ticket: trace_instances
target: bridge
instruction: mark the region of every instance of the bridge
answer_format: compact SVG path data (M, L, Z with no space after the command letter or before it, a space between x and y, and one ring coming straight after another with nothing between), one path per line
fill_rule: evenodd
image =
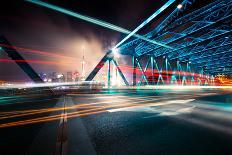
M191 85L195 84L200 85L215 85L215 76L219 74L231 74L231 64L232 60L231 55L231 13L232 9L230 0L216 1L208 1L198 6L199 2L194 0L179 1L171 0L169 1L138 26L135 30L131 31L120 27L91 17L87 17L45 2L39 1L27 0L30 2L89 22L126 34L128 35L113 48L106 52L106 54L85 80L90 81L94 79L99 70L108 62L108 86L111 81L110 64L115 65L119 74L126 85L129 85L129 81L114 56L116 54L129 55L133 64L133 85L139 85L143 84L147 85L170 84ZM25 62L16 62L34 82L42 82L29 65ZM17 52L13 53L11 49L8 48L13 46L4 38L0 40L2 44L9 45L1 48L14 60L23 60L22 56ZM139 71L142 75L140 80L136 80L136 75ZM140 62L144 58L146 62L143 67ZM146 28L143 33L139 34L139 31ZM156 26L150 26L155 21Z
M104 51L104 55L83 82L66 82L48 83L42 79L30 63L4 35L0 35L0 52L5 52L9 58L19 66L34 83L29 85L24 83L4 85L3 81L0 87L0 154L91 154L211 154L231 154L232 130L232 100L231 96L232 84L231 76L232 72L232 0L166 0L163 5L134 28L130 30L117 25L117 23L110 23L97 18L84 15L46 1L36 0L26 0L22 3L32 8L40 8L52 11L79 20L91 23L101 27L121 33L122 39L111 48ZM103 67L107 68L107 86L99 84L95 79ZM119 75L122 82L119 87L112 87L114 81L113 74ZM123 56L127 56L130 66L120 63Z

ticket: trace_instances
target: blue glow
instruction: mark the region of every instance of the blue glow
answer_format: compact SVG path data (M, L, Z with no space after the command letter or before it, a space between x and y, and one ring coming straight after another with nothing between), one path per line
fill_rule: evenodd
M176 1L174 0L169 0L168 2L155 12L147 19L142 23L128 35L115 46L115 48L116 48L126 41L127 40L136 33L147 24L156 17L169 6ZM169 46L165 46L167 45L164 46L169 48ZM153 42L156 44L157 44L157 42ZM160 43L159 45L161 45ZM162 45L163 47L163 44Z
M136 34L135 33L145 25L149 22L156 16L161 12L167 7L169 6L168 3L167 3L157 11L150 17L137 28L132 32L128 30L118 26L112 24L101 20L83 15L76 13L71 11L54 5L44 2L37 0L25 0L28 2L41 6L57 11L77 18L94 24L110 29L121 33L127 34L128 36L121 41L115 48L116 48L130 37L133 36L135 37L151 43L168 48L172 48L168 46L149 39L140 35ZM169 0L172 1L176 1L174 0Z
M41 6L57 11L74 17L78 18L91 23L102 26L103 27L111 29L122 33L129 34L130 32L130 31L115 25L109 23L101 20L90 17L76 13L71 11L54 5L44 2L37 0L27 0L25 1L30 2L38 5Z

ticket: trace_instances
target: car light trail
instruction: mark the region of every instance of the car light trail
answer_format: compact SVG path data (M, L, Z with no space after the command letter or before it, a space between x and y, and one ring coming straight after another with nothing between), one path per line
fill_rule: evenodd
M135 99L136 98L128 98L128 97L125 99L119 99L116 101L112 102L112 104L115 104L117 105L102 105L100 104L105 104L109 103L109 100L105 101L98 102L85 104L81 104L67 107L63 108L64 107L52 108L47 108L36 110L24 110L18 111L4 112L0 112L0 115L6 115L5 116L1 117L0 116L0 120L5 119L13 118L16 117L20 117L25 116L38 114L51 112L60 111L67 110L71 110L80 108L81 109L85 108L89 108L87 111L95 110L105 108L110 108L123 105L127 106L131 104L132 103L127 104L123 103L124 104L116 104L117 103L119 102L120 103L122 102L136 100L136 102L132 102L134 103L132 104L139 103L147 101L154 101L158 99L144 99L149 97L139 97ZM80 111L78 112L87 112L84 110ZM142 101L137 101L139 100L141 100ZM11 116L6 116L7 115L9 115Z
M127 104L120 104L104 106L100 105L102 106L96 106L94 105L104 104L108 103L108 101L106 102L101 102L95 103L83 104L71 106L63 108L64 107L55 108L51 108L36 110L31 110L23 111L19 112L22 114L18 114L12 115L11 113L11 116L6 116L0 117L0 120L5 119L13 118L16 117L20 117L25 116L38 114L51 112L67 110L71 110L81 108L79 109L88 108L90 109L78 111L78 113L88 112L91 111L100 109L109 108L125 105L129 105ZM128 100L123 100L126 101ZM118 102L120 102L119 100Z
M0 85L0 88L6 89L19 88L34 88L53 87L70 86L79 86L78 89L86 88L81 84L89 84L89 86L96 84L99 84L99 82L85 81L87 82L69 82L51 83L38 83L20 84L4 85ZM211 85L213 86L207 85L203 86L197 85L178 85L175 84L171 85L158 85L152 86L154 85L139 86L139 89L177 89L181 90L196 89L232 89L232 86L222 85L223 86L217 85ZM123 89L137 89L137 87L129 86L117 86L117 90L118 88ZM112 89L114 89L113 87Z
M143 100L139 101L138 102L136 98L130 98L132 99L121 100L123 101L118 100L119 104L113 104L101 105L97 107L95 106L91 107L91 105L101 104L105 103L109 103L109 100L105 102L92 103L86 104L77 105L64 108L64 107L46 109L38 110L31 112L28 110L29 113L25 113L25 111L21 114L12 115L12 116L1 117L1 119L5 119L17 117L39 114L48 112L61 111L66 110L77 109L77 107L88 108L86 109L75 112L68 112L67 114L67 118L69 118L87 116L94 114L99 114L105 112L113 112L136 108L141 108L148 107L152 106L152 107L156 106L167 105L174 103L168 101L164 102L157 102L141 104L142 103L147 102L147 100ZM8 123L0 124L0 128L5 127L9 127L14 126L31 124L59 120L60 118L60 114L56 114L57 115L36 118L13 122ZM181 105L182 104L193 101L193 99L187 99L187 97L185 98L188 100L180 100L182 101ZM158 100L156 99L151 99L150 102ZM132 101L132 100L136 100L137 101Z
M9 127L24 125L39 123L47 122L52 121L60 120L60 115L54 115L56 116L52 116L40 118L38 119L39 118L34 119L26 120L14 122L2 124L1 123L0 128ZM100 111L90 112L89 113L79 114L75 113L77 114L71 113L71 114L69 113L67 117L67 118L82 117L90 115L97 114L105 112L108 112L104 110Z
M82 116L86 116L94 114L102 113L103 112L108 112L104 109L109 108L124 106L130 106L134 105L130 103L127 104L123 103L122 104L112 105L107 106L103 106L98 108L89 109L75 112L71 112L67 113L67 118L78 117ZM21 125L31 124L36 123L40 123L50 121L59 120L60 118L60 114L56 115L44 117L37 118L14 122L2 124L0 124L0 128L3 127L7 127ZM60 109L62 110L65 108Z
M6 45L8 44L1 44L0 42L0 46L2 47L6 47L7 48L19 50L26 53L38 54L46 56L54 57L59 58L71 59L76 60L75 58L66 56L65 55L57 54L56 54L52 52L45 52L45 51L30 49L21 47Z
M5 63L16 63L14 62L22 63L26 63L24 62L37 64L48 65L62 65L60 64L68 66L75 64L68 61L66 62L60 62L50 61L36 60L16 60L4 59L0 59L0 62Z
M106 112L114 112L121 111L133 108L138 108L145 107L166 105L172 103L160 102L144 104L140 104L136 105L135 103L147 102L145 101L138 101L140 102L134 101L136 102L132 102L125 104L126 103L118 104L114 105L104 106L97 108L90 109L74 112L68 112L67 114L67 118L79 117L90 116L88 115L98 114ZM0 128L9 127L15 126L32 124L37 123L41 123L50 121L54 121L59 120L61 115L59 114L56 115L43 117L42 117L31 119L24 120L20 121L12 122L8 123L0 124ZM107 108L117 108L115 109L109 109ZM63 108L62 109L63 111Z
M174 2L176 0L170 0L162 7L158 10L138 27L133 31L132 32L128 30L118 26L112 24L98 19L83 15L74 12L55 5L50 4L39 0L25 0L25 1L41 6L57 11L73 17L89 22L106 28L122 33L127 34L128 36L118 43L115 48L116 48L132 36L154 44L156 44L163 47L173 49L171 47L164 44L159 43L153 40L147 38L143 36L136 34L135 33L157 16L160 13Z

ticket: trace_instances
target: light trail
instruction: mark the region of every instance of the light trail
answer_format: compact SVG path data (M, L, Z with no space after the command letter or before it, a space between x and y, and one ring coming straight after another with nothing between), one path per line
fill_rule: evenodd
M202 89L226 89L231 90L232 88L232 86L199 86L195 85L194 87L194 85L190 86L192 85L187 86L189 85L184 86L183 84L183 86L179 85L166 85L160 86L162 85L159 85L155 86L144 86L145 90L146 88L153 89L172 89L183 90L187 90Z
M67 86L81 86L83 84L90 84L88 85L95 84L100 84L97 82L92 81L88 82L84 81L85 82L79 81L77 82L65 82L49 83L30 83L18 84L4 85L0 85L0 88L34 88L49 87Z
M67 114L67 118L79 117L84 116L88 116L94 114L99 114L103 112L114 112L124 110L126 109L148 107L152 106L152 107L156 106L167 105L171 104L174 102L167 101L161 102L157 102L141 104L141 103L148 102L147 100L143 100L139 101L138 102L136 98L132 98L137 101L126 100L122 100L124 101L124 103L107 105L103 105L98 107L94 107L90 109L83 110L75 112L68 112ZM60 120L60 114L57 114L57 115L42 117L20 121L1 124L0 123L0 128L4 127L8 127L22 125L32 124L36 123L40 123L50 121ZM49 112L54 112L51 109L63 111L65 109L62 107L57 108L59 109L53 108L51 108ZM188 99L186 96L185 98L187 99L184 103L182 99L180 104L183 104L194 100L192 99ZM101 103L90 103L88 104L84 104L82 105L87 105L89 106L85 108L92 107L88 105L90 105L103 104ZM73 106L65 108L66 109L76 109L75 106L78 106L76 105L74 106ZM155 99L151 100L149 101L151 102L157 100ZM129 101L127 102L125 104L125 101ZM109 103L109 101L105 102L108 103ZM116 108L117 109L112 109L112 108ZM175 101L179 101L181 100L177 100ZM120 102L122 101L117 101Z
M16 63L14 62L21 63L26 63L24 62L29 63L35 64L48 65L58 65L58 66L62 64L62 65L69 66L69 67L76 63L77 62L73 62L67 61L68 62L64 61L63 62L51 61L46 61L33 59L23 60L18 60L4 59L0 59L0 63Z
M176 97L172 98L167 101L140 104L149 101L142 99L141 101L137 101L138 100L136 97L132 97L128 100L117 100L117 102L113 102L108 100L103 102L93 103L84 104L78 105L74 105L77 106L83 106L83 108L88 108L81 111L68 113L68 117L67 118L81 117L88 116L90 115L103 113L108 111L109 112L114 112L124 110L129 110L127 109L150 107L159 106L173 104L173 99L179 97ZM0 127L7 127L23 125L38 123L46 122L51 121L60 120L60 114L57 115L30 119L20 121L1 124L0 123ZM181 99L181 100L177 99L176 102L180 102L180 104L184 104L190 101L193 101L193 99L189 99L190 98L194 97L194 98L199 96L200 95L191 96L193 95L188 95ZM64 111L63 107L58 107L58 109L56 108L49 108L50 112L54 112L52 111L57 110ZM107 105L95 106L95 105L99 104L103 104L104 103L108 103ZM70 106L71 107L67 107L67 109L71 109L75 106ZM151 99L150 102L157 100L158 99ZM123 102L120 104L114 104L118 102ZM91 107L92 104L93 109L87 109ZM183 102L184 98L186 98L187 100ZM44 109L46 113L47 108L44 108ZM144 96L145 99L148 96ZM202 94L200 94L204 96L206 95ZM129 101L127 102L125 104L125 101ZM137 100L135 101L131 101L133 100ZM39 110L35 111L38 112Z
M13 62L26 63L24 62L31 63L39 64L50 65L58 65L61 63L51 61L47 61L37 60L16 60L4 59L0 59L0 62L12 63L10 62L15 63Z
M76 59L77 58L75 58L59 54L55 54L52 52L46 52L44 51L31 49L22 47L12 46L5 44L1 44L0 42L0 47L5 47L11 49L19 50L19 51L27 53L38 54L46 56L54 57L58 58L73 59L74 62Z
M147 19L143 22L129 34L114 47L113 49L115 49L121 45L132 36L134 35L136 36L135 34L146 25L152 20L156 17L168 7L176 1L174 0L170 0L166 3L159 9L155 12ZM155 41L151 40L152 42L153 43L164 47L174 49L172 48L171 47L164 44L159 43ZM143 40L146 39L148 40L144 40L147 41L149 40L146 38L144 36Z
M0 112L0 115L6 115L0 118L0 120L5 119L7 119L12 118L25 116L38 114L51 112L60 111L67 110L71 110L79 108L81 109L85 108L89 108L91 109L98 108L101 104L105 104L109 103L109 100L106 101L96 102L95 103L81 104L76 105L63 108L64 107L52 108L47 108L36 110L38 109L32 110L24 110L18 111L4 112ZM138 103L148 101L154 101L158 99L144 99L149 97L141 97L131 98L127 97L126 99L119 99L116 101L111 102L111 104L115 104L119 102L120 103L122 102L135 100L139 102L135 102L133 103ZM106 108L110 108L113 105L110 105ZM107 106L101 105L105 108ZM143 101L138 101L138 100L142 100ZM12 115L10 116L6 116L7 115ZM123 104L126 105L128 104Z
M182 71L177 71L167 70L163 70L161 73L161 71L157 69L153 69L155 70L153 71L155 76L159 76L159 74L164 74L161 76L166 76L168 74L172 75L176 74L174 75L190 76L194 75L196 77L206 77L206 75L201 74L192 72ZM132 67L128 65L119 65L120 69L125 72L132 73L133 71L133 67ZM147 68L146 72L145 70L145 75L147 76L152 75L151 72L152 74L152 70L151 68ZM142 75L142 74L141 70L137 67L136 68L136 74L141 75Z
M171 78L171 76L174 75L179 76L177 75L186 76L193 76L194 74L194 78L206 79L206 75L204 75L196 73L181 71L176 71L175 73L172 71L164 71L160 72L159 70L155 69L154 70L154 77L158 77L161 74L163 78L168 77L170 80ZM0 62L5 63L14 63L15 61L18 62L25 62L38 64L49 65L58 65L62 64L68 66L75 64L77 62L73 62L73 63L69 61L65 62L46 61L36 60L15 60L4 59L0 59ZM133 68L131 66L125 65L120 65L121 70L125 70L126 72L131 73L133 72ZM145 73L146 76L152 76L151 74L152 70L148 68ZM143 75L139 68L136 68L136 74L139 75ZM227 83L229 84L232 82L229 78L226 82L227 85ZM176 80L180 83L182 81L178 80Z
M90 116L88 115L98 114L106 112L112 112L121 111L126 109L143 107L158 106L170 104L172 104L173 103L163 102L158 102L154 103L142 104L136 105L136 103L148 102L146 101L134 101L136 102L125 103L113 105L104 106L97 108L90 109L74 112L68 112L67 114L67 118L79 117ZM56 114L58 115L48 116L25 120L13 122L8 123L0 124L0 128L16 126L23 125L33 124L37 123L41 123L51 121L60 120L60 114ZM107 108L117 108L111 110Z
M2 124L0 124L0 128L9 127L24 125L39 123L47 122L52 121L60 120L60 113L59 115L47 117L39 119L33 119L20 121L8 123ZM101 111L98 111L92 112L81 114L76 114L72 113L67 116L67 118L82 117L95 114L99 114L104 112L108 112L104 110Z
M3 128L17 126L32 124L41 123L47 122L60 120L61 117L66 117L67 119L79 117L83 117L92 115L105 113L110 110L100 109L97 111L91 111L84 113L73 112L71 113L51 116L31 119L8 123L0 124L0 128ZM231 135L231 129L230 127L222 126L211 121L200 120L195 118L190 118L180 115L174 110L169 107L164 107L163 109L157 110L153 112L160 112L161 115L166 113L165 112L165 111L169 111L174 113L177 115L172 115L166 114L170 117L186 121L187 122L195 124L216 130L221 131L228 131L225 133L230 133ZM189 107L184 107L177 111L181 113L188 113L199 114L203 116L208 118L209 113L211 115L209 116L216 117L217 119L217 115L218 114L214 115L214 109L213 112L208 113L202 112L194 108L200 108L201 107L193 107L193 108ZM146 106L161 106L167 104L166 102L164 103L160 102L157 104L139 105L124 107L126 108L116 109L109 112L125 111L124 110L126 111L130 109L136 110L136 109L132 109L135 108L139 108ZM183 102L179 105L184 105L190 101L193 101L190 99ZM224 115L220 115L222 119L224 119ZM151 117L147 117L145 118L150 118L155 116L149 116ZM186 109L190 109L190 111L186 111ZM231 120L229 116L228 115L228 119ZM172 103L168 103L170 104L174 103L173 101ZM145 110L144 109L140 109L141 110ZM139 109L138 109L137 110L138 112L139 110ZM182 110L185 109L184 111Z
M129 35L121 41L119 45L118 43L115 47L116 48L132 36L154 44L156 44L163 47L173 49L173 48L164 44L159 43L153 40L147 38L138 34L134 34L153 19L160 13L175 1L176 0L170 0L163 6L158 10L138 27L133 31L132 32L126 29L115 25L98 19L76 13L67 9L65 9L61 7L37 0L24 0L26 1L37 5L51 9L62 13L79 19L95 24L112 30Z
M107 110L109 112L113 112L126 111L130 109L139 108L151 107L160 106L169 105L174 103L178 103L178 101L179 101L183 102L178 104L182 104L190 102L196 99L189 99L187 100L177 100L175 101L177 102L172 102L176 100L167 101L158 102L154 103L141 104L133 106L124 107L120 108Z
M104 27L121 33L128 34L130 33L130 31L126 29L120 27L104 21L87 16L79 14L80 13L76 13L67 9L65 9L61 7L44 2L43 2L39 0L24 0L26 1L37 5L51 9L65 14L82 20L98 25Z
M4 85L0 85L0 88L6 88L10 89L15 88L34 88L51 87L70 86L79 86L78 90L82 88L82 84L89 84L89 86L96 84L99 84L99 82L88 81L86 82L69 82L51 83L43 83L37 84L39 83L20 84ZM232 89L232 86L213 86L215 85L210 86L190 85L177 85L173 84L173 85L154 85L139 86L139 89L177 89L181 90L194 89ZM111 89L137 89L137 87L131 86L118 86L114 88Z
M79 111L75 112L71 112L67 113L67 118L77 117L78 116L86 116L98 113L107 112L105 109L107 108L111 108L123 106L128 106L133 104L129 103L126 103L128 104L123 103L121 104L111 105L99 107L100 108L95 108ZM50 121L59 120L60 118L60 114L56 114L58 115L49 116L38 118L25 120L21 121L13 122L2 124L0 124L0 128L3 127L7 127L21 125L25 125L35 123L40 123ZM61 110L64 110L64 108L61 108Z
M56 108L52 108L40 110L31 110L31 113L29 109L28 112L21 112L21 114L17 114L13 115L0 117L0 120L8 119L13 118L19 117L28 116L39 114L42 114L52 112L62 111L61 112L64 110L70 110L77 109L90 108L88 109L89 111L94 110L98 108L98 106L89 105L87 106L74 106L68 107L62 108L64 107ZM79 111L81 112L85 112L85 110L81 110L83 111Z

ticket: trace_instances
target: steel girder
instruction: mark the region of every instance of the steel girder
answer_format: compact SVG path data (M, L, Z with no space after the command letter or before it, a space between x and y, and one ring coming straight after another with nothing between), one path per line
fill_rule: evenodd
M211 16L212 11L213 10L209 8L213 5L211 3L210 7L208 6L207 6L192 13L178 19L172 23L167 22L168 27L159 32L155 39L159 39L161 36L177 34L175 35L184 36L186 36L186 34L182 33L174 33L167 30L171 30L175 28L179 28L181 26L185 26L191 22L195 19L195 21L197 17L201 19L203 14L204 16L206 13L210 13ZM220 7L219 6L213 9L223 9L225 8L221 8L227 6L225 3L221 4L223 2L219 1L217 1L220 5ZM191 24L196 27L197 30L197 26L202 28L202 24L201 22L199 26L199 22L195 22L195 25ZM119 48L122 50L122 51L129 46L130 43L127 44ZM213 22L205 22L204 24L210 25L208 24L213 24ZM153 45L153 44L149 44L147 45L153 46L157 48L158 47ZM194 29L189 29L191 30L191 33L194 32ZM168 43L164 41L166 40L162 40L162 39L159 41L163 41L164 43ZM148 33L147 35L150 34L152 33ZM141 55L143 54L145 53L141 53ZM169 14L172 15L173 13ZM214 5L216 3L215 1ZM170 17L168 19L172 17L168 16ZM166 21L166 20L167 19L163 20ZM173 36L171 37L172 39L173 37ZM141 41L140 41L140 42L144 43ZM192 18L190 17L193 16ZM155 37L154 35L153 38ZM220 3L218 2L222 2ZM215 13L214 11L213 13ZM228 12L227 14L229 14ZM194 15L195 13L195 17ZM134 42L133 40L132 42ZM143 45L142 47L144 47ZM145 47L147 47L146 45ZM164 26L163 27L164 29Z
M211 81L213 77L206 73L203 68L202 68L196 72L195 72L190 63L183 63L179 61L176 61L174 65L173 61L171 64L167 57L162 60L164 61L159 61L155 59L152 55L146 57L148 57L146 64L144 68L141 65L139 61L140 61L141 57L139 58L132 57L132 61L133 60L135 59L136 65L141 73L141 78L139 82L137 83L136 81L136 85L141 85L145 84L145 85L149 84L156 85L167 85L171 84L180 85L203 85L207 84L214 85L215 83Z
M227 8L221 8L218 10L214 12L208 12L211 14L207 16L208 21L206 22L194 22L194 24L189 27L186 26L190 26L189 25L183 24L182 28L178 27L179 28L175 32L171 31L164 33L156 38L158 40L163 43L165 43L165 42L169 45L175 48L175 50L169 50L162 48L160 48L151 44L147 44L147 46L143 46L143 48L139 50L135 51L136 52L140 55L149 53L149 52L146 48L146 47L150 48L154 53L154 50L157 56L175 52L196 43L200 43L200 42L218 35L221 34L228 32L228 30L231 30L231 25L227 23L223 24L225 25L220 25L222 24L221 22L231 18L232 6L232 4L224 6ZM209 17L213 17L211 21L209 21ZM183 29L183 27L186 27L186 29ZM217 18L214 17L216 14ZM223 16L226 15L228 16ZM201 18L203 17L198 17Z
M152 36L163 29L173 21L178 18L179 14L180 14L190 7L195 1L196 0L185 0L180 4L182 5L182 9L174 8L174 9L171 14L170 14L167 16L166 17L155 29L145 35L143 36L147 38L152 38ZM129 51L128 49L139 44L140 43L144 44L143 43L141 39L135 39L127 43L122 45L121 47L120 45L120 50L121 54L128 54L128 52L131 53L130 49Z
M11 46L11 44L4 36L0 36L0 43L4 45L4 46L1 47L3 50L4 51L7 53L8 57L15 61L18 66L24 71L33 82L38 83L42 83L44 82L35 71L28 63L20 54L12 44Z
M119 74L123 80L126 85L130 85L129 84L127 80L123 74L121 70L118 65L118 63L114 58L112 51L108 51L106 54L100 61L93 70L88 76L85 80L86 81L92 81L96 75L105 64L107 61L108 63L108 83L109 87L111 85L110 82L110 65L111 61L112 61L114 65L115 65L118 70Z
M228 58L229 55L232 55L231 49L232 37L232 0L219 0L211 3L188 14L181 17L175 18L174 13L175 11L172 12L168 18L173 18L168 23L166 19L157 27L145 36L149 38L170 46L174 48L173 50L160 47L156 45L136 39L120 47L121 53L124 54L130 54L132 53L137 56L149 55L153 55L157 57L164 55L172 60L175 59L186 62L191 61L194 65L202 67L203 66L218 65L218 71L220 68L223 73L223 67L231 64ZM132 52L127 53L127 49L135 48ZM209 74L215 71L212 69L208 69ZM223 64L214 63L218 61L223 61ZM166 25L164 24L166 21ZM209 62L206 64L204 63Z

